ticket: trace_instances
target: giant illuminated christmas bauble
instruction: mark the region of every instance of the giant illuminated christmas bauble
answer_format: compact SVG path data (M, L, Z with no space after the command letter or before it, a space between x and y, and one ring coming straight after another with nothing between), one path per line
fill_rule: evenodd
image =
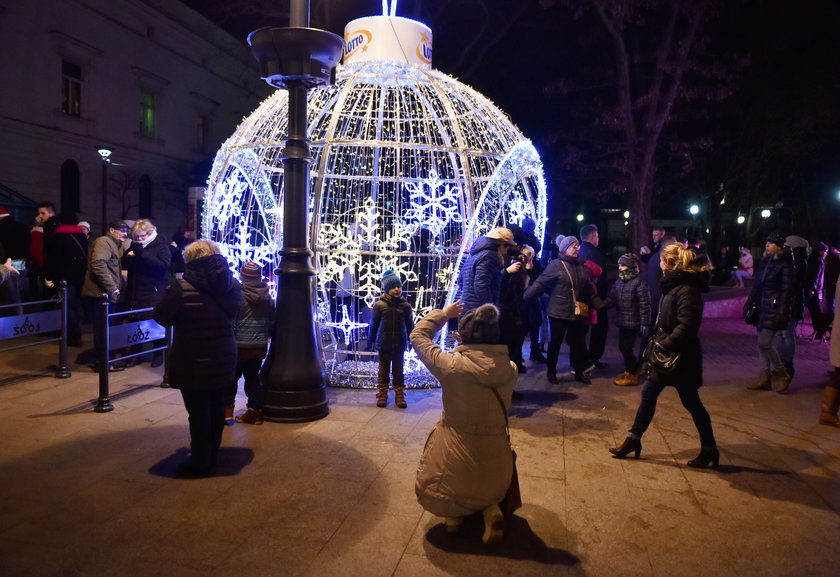
M371 374L362 361L376 359L366 354L365 329L369 320L369 309L382 293L380 281L383 270L392 269L402 278L404 291L417 319L457 297L457 275L473 240L493 227L518 224L528 216L537 222L537 236L541 239L545 213L545 190L541 160L532 145L501 110L478 92L431 67L431 31L421 23L396 17L380 16L352 21L345 30L346 50L334 84L309 92L308 117L312 153L309 239L315 255L324 350L331 383L363 387L375 383L375 363ZM242 262L252 260L262 265L270 278L274 274L282 241L283 168L281 158L287 131L288 99L286 90L279 90L243 122L216 155L204 201L203 233L219 243L235 271Z

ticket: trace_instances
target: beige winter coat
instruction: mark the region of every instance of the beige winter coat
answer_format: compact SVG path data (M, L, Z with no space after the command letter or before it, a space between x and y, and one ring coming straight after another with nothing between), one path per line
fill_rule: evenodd
M438 516L453 517L468 515L501 501L510 483L512 474L512 456L505 430L505 417L492 388L496 387L508 411L518 373L516 367L509 359L507 347L503 345L461 345L450 353L443 352L432 340L447 321L445 314L436 309L419 322L411 334L412 344L419 357L442 385L443 414L430 434L422 455L416 479L415 491L419 502L424 509Z

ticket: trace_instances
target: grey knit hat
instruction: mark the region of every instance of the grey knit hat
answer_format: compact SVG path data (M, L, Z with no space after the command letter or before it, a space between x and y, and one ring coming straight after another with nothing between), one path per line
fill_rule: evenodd
M460 319L459 326L459 331L463 344L498 344L500 338L499 315L499 311L495 305L489 304L485 304L468 312Z
M626 253L618 259L618 264L621 266L625 266L629 268L638 268L639 264L639 259L637 255L633 253Z
M565 254L569 247L575 244L579 244L578 240L575 236L566 236L563 240L558 243L559 252L561 255Z

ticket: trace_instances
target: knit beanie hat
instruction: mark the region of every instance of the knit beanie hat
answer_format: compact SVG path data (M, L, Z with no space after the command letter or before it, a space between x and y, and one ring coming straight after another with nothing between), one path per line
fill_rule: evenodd
M639 260L636 254L632 253L626 253L618 259L618 264L621 266L625 266L629 268L637 268L639 265Z
M255 281L262 281L262 271L258 264L251 262L245 262L240 269L240 276L243 282L248 281L254 282Z
M500 338L499 315L499 310L495 305L489 304L485 304L468 312L460 319L459 326L459 331L463 344L498 344Z
M402 288L402 283L400 279L396 273L393 270L389 269L384 272L381 280L381 284L383 292L388 293L394 288L397 287Z
M772 233L767 237L766 241L777 245L781 248L784 248L786 240L784 236L778 233Z
M565 236L558 244L560 256L561 255L565 254L569 247L575 244L579 244L579 242L575 236Z

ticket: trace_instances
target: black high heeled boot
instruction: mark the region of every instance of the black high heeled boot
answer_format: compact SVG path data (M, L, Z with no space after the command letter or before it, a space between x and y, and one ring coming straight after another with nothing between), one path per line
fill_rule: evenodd
M704 468L710 465L714 468L717 468L719 464L719 450L715 447L708 448L701 448L700 452L696 458L687 462L687 466L695 468Z
M642 448L641 439L627 436L621 446L616 448L610 448L609 451L617 458L625 458L629 453L634 452L634 458L639 459Z

